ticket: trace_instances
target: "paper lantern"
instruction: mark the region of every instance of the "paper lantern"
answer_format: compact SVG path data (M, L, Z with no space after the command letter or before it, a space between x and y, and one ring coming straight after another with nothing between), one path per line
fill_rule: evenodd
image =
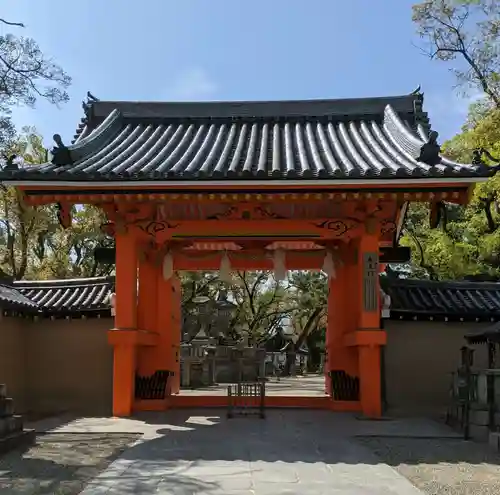
M277 281L285 280L287 275L286 262L286 255L285 251L281 249L275 250L273 255L274 271L274 276Z
M173 277L174 273L173 266L173 260L172 256L170 252L169 252L164 256L163 260L162 269L163 280L169 280Z
M327 251L325 255L324 262L323 261L322 271L325 272L329 279L330 278L335 278L336 276L335 263L331 251Z
M222 281L227 282L231 282L231 265L229 257L226 251L223 255L221 261L219 272L219 279Z

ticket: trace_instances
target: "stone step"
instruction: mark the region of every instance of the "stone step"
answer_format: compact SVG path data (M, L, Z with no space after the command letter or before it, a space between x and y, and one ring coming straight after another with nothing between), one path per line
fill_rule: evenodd
M4 437L0 439L0 455L7 453L7 452L17 448L24 448L31 445L35 442L36 438L35 430L23 430L11 434Z

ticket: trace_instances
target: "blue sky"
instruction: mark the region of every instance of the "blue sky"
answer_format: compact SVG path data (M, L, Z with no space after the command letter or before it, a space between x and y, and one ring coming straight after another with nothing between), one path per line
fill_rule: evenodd
M435 130L439 132L442 140L456 133L465 119L468 101L454 90L455 79L443 63L429 61L415 46L418 41L411 18L411 6L415 0L343 0L254 0L250 1L210 0L79 0L11 0L2 4L2 18L27 24L25 30L10 29L36 39L42 49L62 66L73 78L70 102L59 109L42 102L33 110L17 108L14 116L18 125L34 125L44 137L46 146L52 146L51 135L59 132L68 143L83 113L80 103L89 90L100 99L127 100L244 100L332 98L395 95L409 93L421 84L426 96L425 104ZM10 28L0 27L3 34Z

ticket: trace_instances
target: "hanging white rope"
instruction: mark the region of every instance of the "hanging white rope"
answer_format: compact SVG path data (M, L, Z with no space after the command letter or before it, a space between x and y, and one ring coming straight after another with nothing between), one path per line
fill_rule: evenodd
M173 258L170 252L167 252L164 257L163 260L162 267L162 271L163 279L165 280L169 280L173 277L174 273L173 266Z
M286 252L282 249L276 249L273 254L274 276L277 281L281 281L286 279L287 274L286 263Z
M231 263L228 255L226 251L222 256L220 265L219 274L219 279L222 281L227 282L231 282Z
M332 253L331 251L327 251L325 255L324 262L323 261L322 271L327 275L330 280L330 278L334 278L336 277L336 273L335 264Z

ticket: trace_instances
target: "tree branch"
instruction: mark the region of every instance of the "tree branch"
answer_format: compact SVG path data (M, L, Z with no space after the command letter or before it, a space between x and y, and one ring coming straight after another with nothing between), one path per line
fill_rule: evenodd
M9 26L13 26L25 28L25 26L23 23L15 22L11 22L6 20L2 18L0 18L0 23L2 23Z

